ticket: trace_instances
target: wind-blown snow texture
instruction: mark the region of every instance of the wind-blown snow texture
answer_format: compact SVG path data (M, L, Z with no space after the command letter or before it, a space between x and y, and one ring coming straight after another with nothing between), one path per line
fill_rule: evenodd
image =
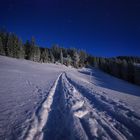
M80 69L68 68L62 65L48 64L41 64L29 61L10 58L0 56L0 140L76 140L90 140L97 139L104 140L108 139L117 140L124 140L128 139L133 140L139 140L140 136L140 87L128 83L108 75L96 69L90 69L86 68Z

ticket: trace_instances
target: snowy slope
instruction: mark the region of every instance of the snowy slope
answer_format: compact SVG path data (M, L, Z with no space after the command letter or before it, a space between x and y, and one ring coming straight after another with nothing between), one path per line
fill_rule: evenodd
M48 64L41 64L24 60L19 60L0 56L0 139L16 140L78 140L107 139L125 140L126 139L140 139L140 87L128 83L108 75L96 69L89 69L85 68L77 70L73 68L68 68L62 65Z
M21 135L21 131L24 131L28 126L30 122L30 119L35 111L40 105L46 97L51 87L61 72L61 67L63 66L57 66L53 64L40 64L28 61L9 58L4 57L0 56L0 139L8 138L9 139L14 139Z

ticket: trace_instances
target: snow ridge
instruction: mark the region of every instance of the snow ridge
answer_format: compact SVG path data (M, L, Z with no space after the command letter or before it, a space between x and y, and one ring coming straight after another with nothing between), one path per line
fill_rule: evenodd
M55 82L48 95L46 100L42 103L41 108L39 108L39 113L38 111L33 114L32 118L32 122L30 126L26 136L25 135L25 140L42 140L43 138L43 129L48 119L49 111L50 113L50 108L52 104L53 100L53 96L54 96L57 85L58 82L61 75L62 74L60 74Z
M117 101L114 101L105 96L101 95L96 91L92 91L84 86L80 85L79 86L79 82L77 83L72 79L70 77L66 76L68 81L79 91L81 95L84 99L87 104L88 110L90 110L90 117L95 119L97 128L99 133L99 128L103 128L100 130L100 134L97 135L97 138L99 138L103 139L101 132L103 135L103 131L105 131L104 135L107 139L130 139L139 139L140 135L139 133L140 125L140 116L135 112L125 105ZM87 120L85 121L83 121L86 127L90 127L84 122L87 122ZM107 134L109 137L107 138Z

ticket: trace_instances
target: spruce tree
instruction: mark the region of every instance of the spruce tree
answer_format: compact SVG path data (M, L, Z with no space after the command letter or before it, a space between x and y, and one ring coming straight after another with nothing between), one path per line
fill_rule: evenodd
M21 39L19 39L18 42L19 53L18 54L18 58L23 59L25 58L25 49Z
M35 44L35 39L36 38L32 37L30 43L30 58L29 59L33 61L35 60L35 55L36 51Z
M0 55L5 55L5 51L4 48L1 37L0 38Z
M63 53L61 49L60 58L60 63L63 64Z
M6 29L1 29L0 31L0 35L2 42L2 43L6 57L8 55L7 52L7 48L8 34L10 33L7 33Z
M51 50L50 51L50 60L53 64L55 61L55 60Z
M14 58L18 58L19 56L19 48L20 50L19 45L19 41L18 37L14 34L12 35L13 41L13 48L12 46L13 52L13 56Z
M45 63L49 62L49 56L48 51L45 47L45 50L44 48L41 54L41 61Z
M40 60L40 51L39 47L35 46L34 51L34 56L33 61L39 62Z
M55 60L57 61L60 60L61 47L60 49L59 45L56 44L52 46L51 50Z
M128 64L128 74L127 72L128 76L127 74L128 81L134 83L134 66L133 62L130 61Z
M31 51L30 47L31 47L29 40L28 39L24 45L25 51L25 59L30 60Z
M67 66L71 65L71 60L72 62L70 55L67 55L67 60L66 64Z
M122 61L122 75L123 79L127 80L128 67L127 61L124 59Z
M85 62L87 58L87 55L85 51L81 50L79 52L79 60L80 58L79 62L81 67L84 67L85 66Z
M7 56L13 57L13 47L14 47L12 34L9 34L8 37L6 48L7 52Z
M136 65L135 67L134 76L134 82L139 85L140 85L140 67Z
M78 68L79 66L79 62L80 58L79 60L79 55L77 51L75 51L74 54L74 67Z

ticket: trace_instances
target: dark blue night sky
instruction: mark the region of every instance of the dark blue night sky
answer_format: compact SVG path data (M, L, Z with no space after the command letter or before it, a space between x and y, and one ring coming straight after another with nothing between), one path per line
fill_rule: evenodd
M103 56L108 57L122 55L131 55L140 56L140 0L131 0L0 0L0 27L6 27L9 32L14 32L25 41L25 40L29 39L34 36L38 45L45 47L49 47L53 44L59 44L64 47L73 47L86 50L87 52L96 56Z

